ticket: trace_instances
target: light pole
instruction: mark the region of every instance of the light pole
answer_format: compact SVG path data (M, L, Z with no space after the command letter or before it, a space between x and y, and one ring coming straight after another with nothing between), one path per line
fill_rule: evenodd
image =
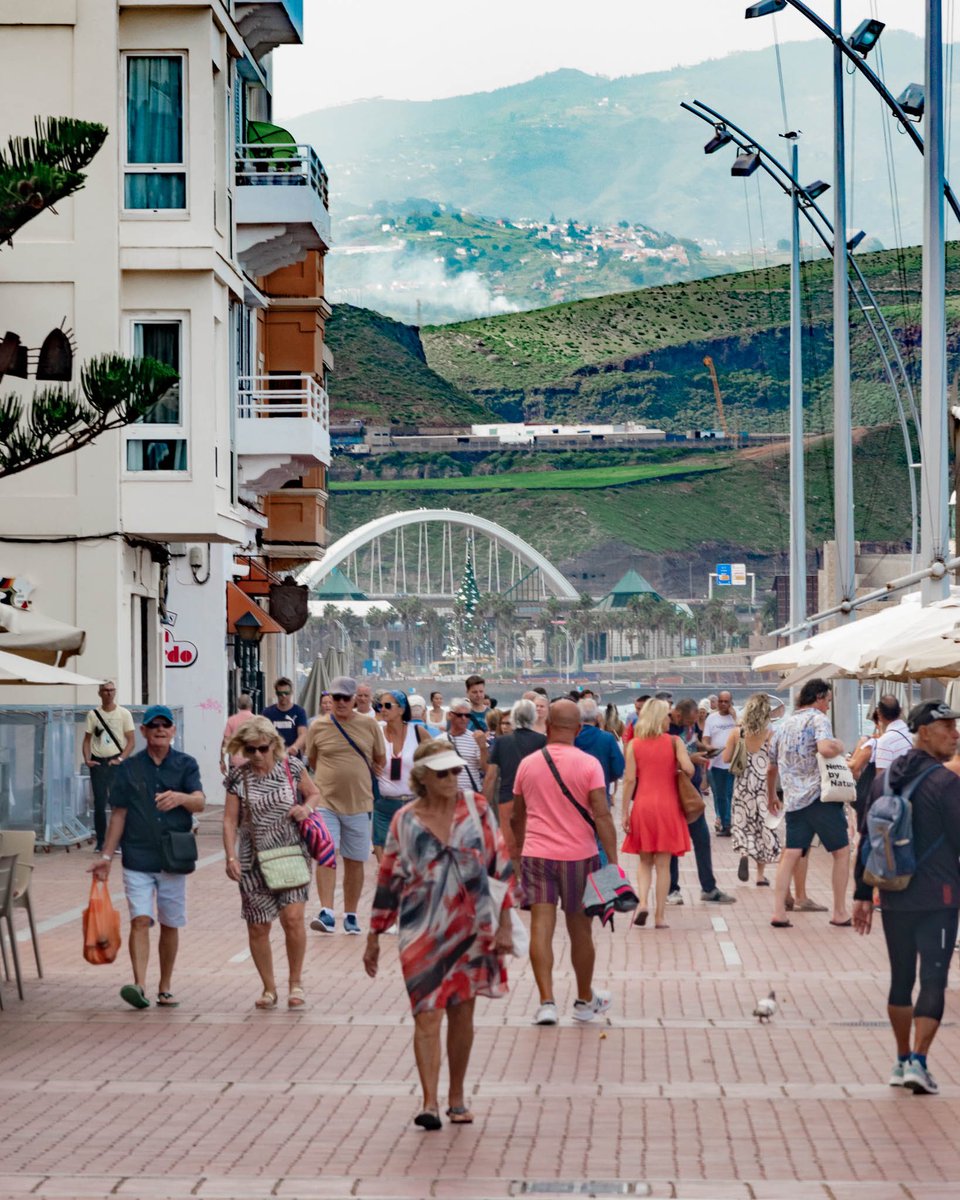
M941 0L926 0L925 73L925 107L927 127L924 162L924 231L922 277L922 330L921 417L922 433L921 560L932 572L921 584L922 604L928 605L949 595L949 583L943 563L948 553L948 449L946 410L945 313L943 69Z
M790 490L789 553L789 613L791 626L798 628L806 615L807 588L806 583L806 526L805 507L802 339L802 321L800 271L800 193L796 182L799 178L799 161L798 146L795 139L792 146L791 235L789 376L790 382L790 449L789 468Z

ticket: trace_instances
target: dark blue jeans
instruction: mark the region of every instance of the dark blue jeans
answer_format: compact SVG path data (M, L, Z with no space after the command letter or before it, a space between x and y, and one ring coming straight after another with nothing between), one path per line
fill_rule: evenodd
M710 830L704 813L699 818L688 826L695 857L701 890L705 892L713 892L717 886L712 867L712 851ZM670 866L670 892L679 890L679 860L677 856L672 856Z
M710 767L710 783L714 801L716 816L721 823L722 829L729 830L731 826L732 802L734 779L732 771Z

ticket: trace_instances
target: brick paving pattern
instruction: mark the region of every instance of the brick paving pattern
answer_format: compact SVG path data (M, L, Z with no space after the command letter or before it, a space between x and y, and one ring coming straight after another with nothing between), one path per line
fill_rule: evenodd
M33 883L46 975L37 981L29 942L20 941L27 999L4 982L0 1035L0 1197L246 1197L489 1200L512 1196L629 1195L704 1200L955 1200L960 1194L960 1043L956 973L931 1063L943 1094L922 1099L885 1086L894 1053L885 1018L886 962L879 928L868 940L827 925L828 914L796 914L792 931L769 928L771 891L737 883L730 842L714 844L719 883L740 902L725 908L701 904L692 859L681 868L686 905L668 910L669 931L632 930L624 919L613 934L599 932L597 982L614 994L608 1020L581 1028L572 1024L573 981L559 931L556 980L562 1023L557 1029L529 1025L537 996L527 960L512 965L509 998L478 1002L478 1028L468 1081L476 1124L425 1134L411 1126L420 1097L411 1046L412 1023L391 937L383 939L381 975L371 982L360 964L365 939L311 934L305 976L309 1007L299 1012L253 1010L260 985L249 959L236 888L223 875L216 809L201 819L201 867L189 883L189 916L174 981L181 1009L134 1012L117 997L130 972L125 946L115 965L94 968L82 960L79 912L86 899L89 850L37 856ZM756 997L776 988L780 1012L764 1027L750 1016ZM816 851L809 892L822 900L828 895L828 857ZM110 883L126 924L118 866ZM371 863L360 914L370 910ZM155 942L148 995L156 991Z

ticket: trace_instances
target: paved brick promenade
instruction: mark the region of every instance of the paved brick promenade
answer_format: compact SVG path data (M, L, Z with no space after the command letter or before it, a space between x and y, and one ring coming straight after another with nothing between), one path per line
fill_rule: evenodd
M720 910L700 903L691 861L683 870L686 906L669 910L670 931L619 929L599 935L598 982L614 992L607 1023L575 1028L569 1019L573 985L562 947L557 996L564 1018L559 1029L529 1026L536 995L527 961L514 968L508 1000L478 1003L478 1030L469 1079L476 1124L424 1135L410 1124L419 1097L411 1046L411 1021L390 938L384 939L381 977L371 982L361 970L362 938L310 936L306 976L310 1007L301 1013L253 1011L259 985L248 957L236 888L223 876L216 809L202 819L201 868L189 883L191 923L184 935L175 983L183 1007L176 1011L130 1011L116 995L129 976L126 950L113 966L92 967L82 961L79 911L85 900L90 851L37 857L34 890L44 927L45 980L37 982L28 943L20 943L28 993L22 1004L7 984L0 1021L0 1196L57 1197L428 1197L485 1200L518 1195L621 1195L758 1200L955 1200L960 1194L960 1043L956 971L932 1065L944 1092L939 1098L918 1098L885 1086L893 1051L884 1018L885 959L879 930L866 940L826 925L826 915L796 915L794 930L777 932L768 927L770 892L737 883L729 841L715 844L719 881L740 903ZM776 987L781 1012L764 1028L749 1015L755 999ZM811 873L811 894L827 895L827 855L818 850Z

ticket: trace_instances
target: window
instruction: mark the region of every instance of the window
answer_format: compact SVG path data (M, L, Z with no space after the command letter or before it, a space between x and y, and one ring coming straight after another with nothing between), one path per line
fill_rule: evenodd
M124 190L124 208L136 210L186 209L186 177L184 151L184 57L180 55L145 56L129 55L126 59L126 114Z
M173 367L182 376L146 414L126 430L126 458L125 467L128 472L184 472L188 470L187 434L183 381L185 355L183 349L184 322L180 319L146 319L134 318L130 327L130 344L133 357L149 357Z

